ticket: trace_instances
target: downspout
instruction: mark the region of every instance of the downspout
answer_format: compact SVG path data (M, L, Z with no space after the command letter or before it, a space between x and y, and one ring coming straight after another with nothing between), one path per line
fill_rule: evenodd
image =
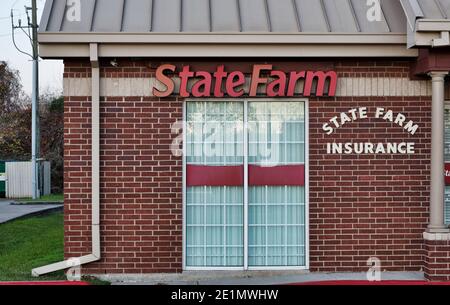
M56 271L90 263L100 260L101 256L100 249L100 89L100 71L98 59L98 45L95 43L90 43L90 57L92 73L92 102L91 104L92 108L91 113L92 139L91 150L92 164L91 191L92 195L91 214L92 221L91 225L92 239L92 253L87 255L36 268L32 270L32 275L37 277L38 276Z

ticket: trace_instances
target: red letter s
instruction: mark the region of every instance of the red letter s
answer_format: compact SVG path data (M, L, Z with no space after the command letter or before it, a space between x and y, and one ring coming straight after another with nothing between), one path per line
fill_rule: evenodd
M174 65L166 64L158 67L156 71L156 80L160 82L168 88L164 91L160 91L155 87L153 87L153 95L157 97L166 97L172 94L174 90L174 83L171 78L167 77L164 73L165 70L169 70L173 72L175 72L176 68Z

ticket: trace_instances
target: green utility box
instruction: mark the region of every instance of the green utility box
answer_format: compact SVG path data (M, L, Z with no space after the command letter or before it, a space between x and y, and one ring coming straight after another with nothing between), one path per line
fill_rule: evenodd
M5 198L6 196L6 166L4 161L0 161L0 198Z

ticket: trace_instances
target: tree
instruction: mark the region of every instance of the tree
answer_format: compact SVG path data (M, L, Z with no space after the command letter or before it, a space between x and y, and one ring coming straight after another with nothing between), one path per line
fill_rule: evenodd
M27 98L23 92L18 71L10 68L6 62L0 61L0 159L6 160L17 159L25 159L30 152L30 145L27 143L31 141L31 137L29 131L28 121L32 119L25 106Z
M27 95L23 93L18 72L12 69L4 62L0 62L0 160L20 160L27 161L31 159L31 108L30 99ZM40 96L40 158L51 162L52 180L52 191L60 193L63 189L63 173L64 117L64 101L60 94L50 92L46 92Z
M23 108L19 108L14 111L9 111L8 115L2 115L0 118L0 160L29 160L31 155L31 107L25 107Z
M20 107L22 103L23 94L22 87L20 80L19 72L9 67L7 63L3 61L0 61L0 116L7 114L14 110Z
M41 156L42 158L51 162L52 187L52 191L56 193L62 192L63 188L63 175L64 143L64 101L63 97L52 95L51 94L44 97L41 97L42 105L40 113L41 149Z

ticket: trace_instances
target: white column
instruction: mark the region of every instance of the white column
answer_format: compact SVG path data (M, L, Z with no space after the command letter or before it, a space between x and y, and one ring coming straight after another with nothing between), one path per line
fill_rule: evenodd
M432 78L432 119L431 152L430 195L430 222L428 228L428 233L445 233L450 231L445 224L444 217L444 199L445 189L444 166L444 91L445 81L444 79L448 72L431 72L430 75Z

